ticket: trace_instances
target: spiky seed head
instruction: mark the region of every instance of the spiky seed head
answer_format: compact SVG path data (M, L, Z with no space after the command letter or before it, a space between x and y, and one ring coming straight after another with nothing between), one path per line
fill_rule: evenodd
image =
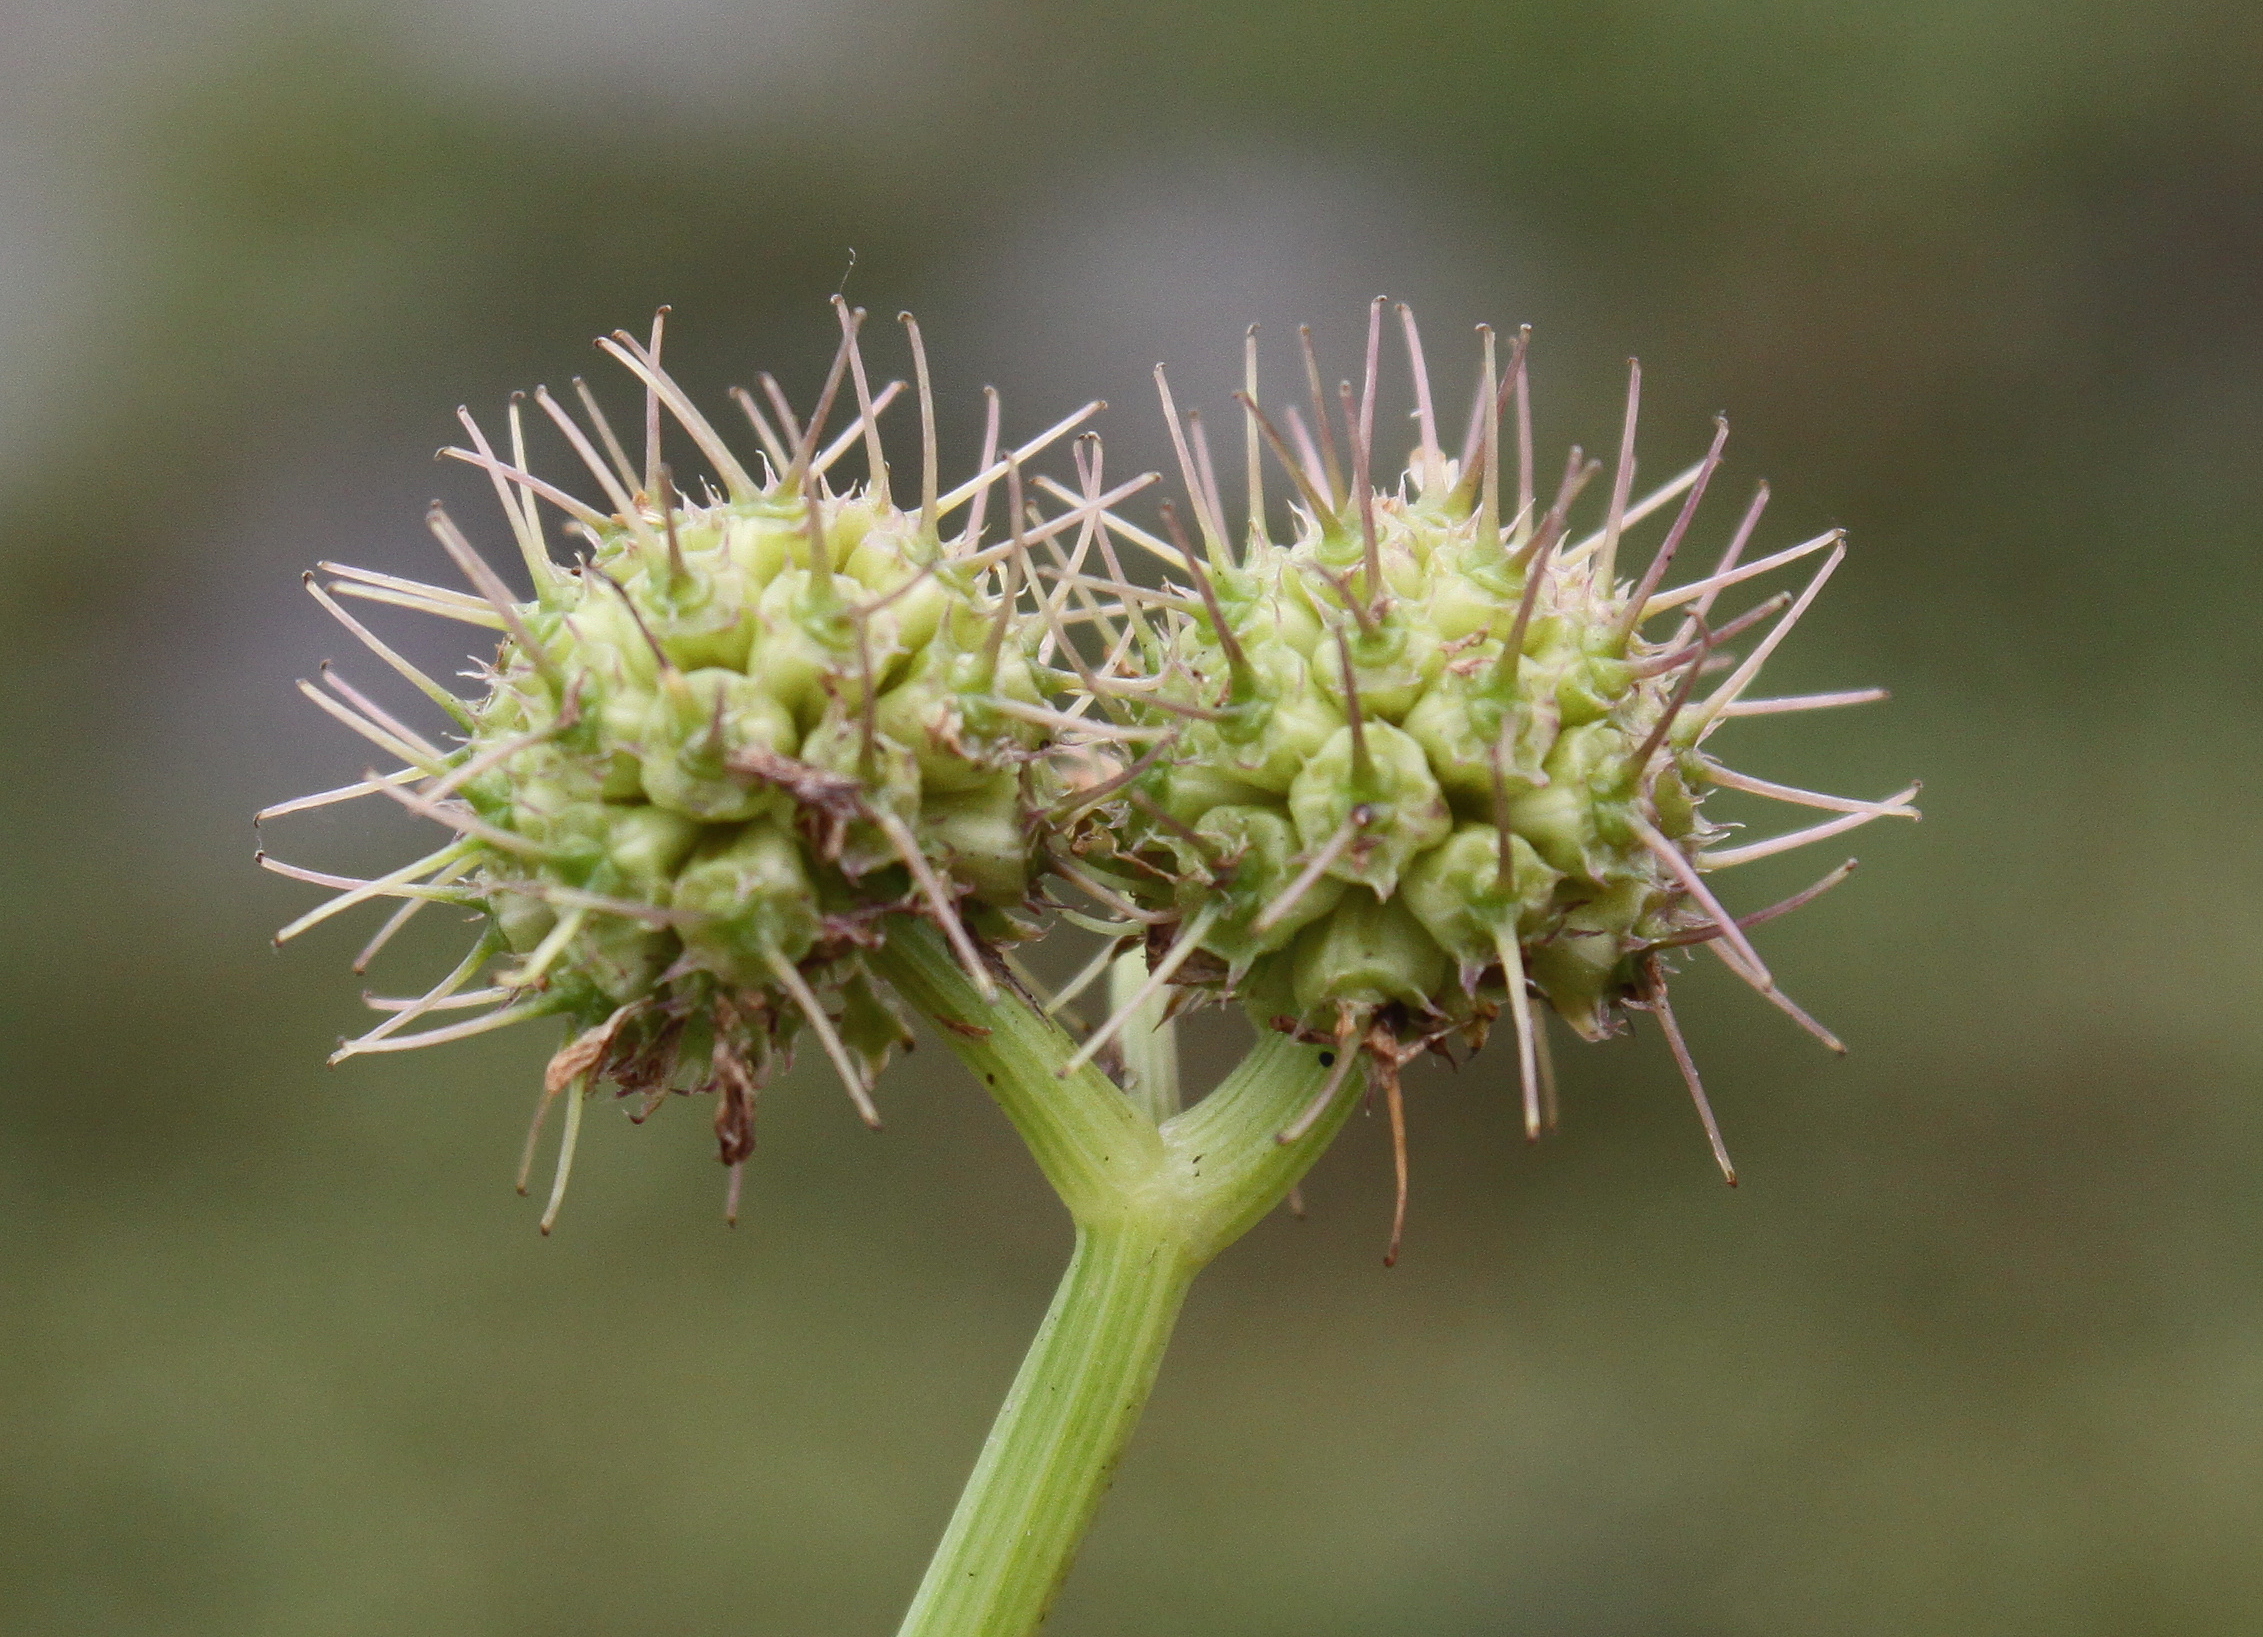
M1574 451L1552 496L1535 491L1522 335L1504 373L1485 332L1483 379L1464 450L1451 458L1438 445L1418 338L1404 309L1421 436L1395 485L1359 488L1371 467L1380 301L1371 313L1365 390L1344 389L1336 426L1317 388L1310 410L1322 440L1291 410L1301 451L1247 392L1252 446L1269 442L1290 480L1292 530L1276 539L1260 492L1238 536L1226 529L1197 428L1193 452L1164 388L1202 546L1175 529L1176 548L1122 525L1168 562L1170 607L1143 646L1149 691L1110 700L1126 721L1171 732L1172 748L1087 819L1076 849L1132 900L1176 911L1153 942L1195 939L1175 973L1179 984L1239 997L1260 1021L1314 1040L1360 1043L1387 1078L1421 1047L1476 1046L1504 1008L1518 1021L1528 1121L1539 1129L1539 1052L1528 995L1590 1041L1623 1031L1631 1008L1668 1014L1662 983L1674 951L1703 942L1776 1003L1823 1035L1780 991L1704 879L1712 871L1891 815L1915 817L1907 791L1874 803L1817 795L1731 773L1705 748L1842 556L1835 534L1748 563L1756 501L1715 569L1669 590L1664 583L1720 462L1723 423L1706 458L1640 500L1632 492L1637 369L1602 517L1588 533L1571 528L1572 506L1603 468ZM1836 813L1810 829L1739 847L1701 813L1707 792L1723 785ZM1818 557L1806 590L1724 623L1712 617L1717 597L1756 574ZM1630 530L1659 512L1671 521L1645 573L1623 575L1619 555ZM1727 644L1758 626L1758 642L1741 655Z
M1025 548L981 550L983 503L1012 468L1095 406L940 495L921 356L924 484L915 511L894 504L875 424L895 388L869 395L854 314L842 309L842 343L821 401L804 426L773 390L772 414L740 395L764 452L745 463L660 367L661 325L644 344L622 332L601 343L645 385L646 451L634 465L586 387L578 418L546 391L534 403L582 459L598 502L535 475L526 460L526 404L513 402L507 459L466 413L472 447L444 451L489 472L532 587L519 596L437 505L429 521L471 594L345 569L315 594L380 656L448 710L459 730L445 746L423 738L341 683L317 700L401 765L332 796L387 793L453 832L448 844L403 872L349 890L283 931L287 937L367 897L458 903L484 914L480 943L449 977L337 1054L400 1050L535 1016L563 1016L570 1031L548 1074L548 1095L608 1081L653 1103L671 1091L716 1093L721 1156L735 1167L752 1145L752 1101L806 1029L816 1034L868 1120L870 1083L906 1031L862 960L894 914L940 921L979 985L994 982L978 945L1026 931L1036 807L1054 794L1031 773L1056 735L1029 655L1035 628L1016 600ZM334 600L340 594L403 605L501 633L478 698L458 701L424 678ZM679 480L661 444L664 417L706 462L712 482ZM847 371L858 413L847 434L822 441ZM861 441L865 480L836 490L831 467ZM492 1007L467 1023L426 1023L473 996ZM564 513L564 562L544 509ZM1010 535L1044 527L1017 512Z

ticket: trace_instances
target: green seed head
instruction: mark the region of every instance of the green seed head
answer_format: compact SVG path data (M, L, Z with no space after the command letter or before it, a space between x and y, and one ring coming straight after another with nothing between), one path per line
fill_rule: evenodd
M337 1055L398 1050L551 1014L571 1025L549 1075L549 1095L609 1080L653 1107L670 1091L714 1093L723 1158L736 1167L752 1144L752 1100L806 1029L815 1034L869 1121L871 1080L905 1031L863 964L891 915L920 914L941 923L979 986L995 983L976 939L996 943L1027 931L1037 808L1054 795L1042 760L1055 737L1020 600L1029 543L1081 515L1043 525L1022 504L1019 464L1098 405L1000 460L994 418L980 473L940 493L925 363L913 325L925 456L916 510L895 505L876 425L899 384L872 395L856 340L862 315L841 307L842 348L806 425L765 377L769 405L738 395L762 455L745 463L660 367L661 324L644 343L620 331L600 344L645 386L644 459L632 462L589 390L576 382L579 416L545 391L533 400L587 469L588 485L551 483L528 466L525 405L513 402L507 459L466 413L471 447L445 451L490 473L531 587L514 591L437 505L430 526L471 587L460 592L342 568L314 593L379 655L449 713L455 733L431 740L339 681L315 698L399 765L335 796L383 792L446 828L447 844L399 873L348 890L284 931L286 937L368 897L406 900L377 941L434 899L476 909L486 924L474 951L433 991L403 1003ZM454 699L369 633L334 596L390 602L498 632L477 698ZM669 421L711 474L697 485L674 474L662 441ZM1005 543L983 550L984 512L1002 479L1014 489ZM861 444L866 480L836 489L831 469ZM829 411L850 394L858 416L848 432L826 441Z
M1603 469L1574 450L1552 495L1535 490L1522 335L1503 372L1487 331L1478 407L1458 458L1440 449L1417 333L1402 307L1421 436L1398 483L1380 488L1371 477L1381 302L1371 312L1364 388L1328 404L1307 350L1312 405L1277 419L1256 404L1253 331L1246 410L1252 512L1239 537L1229 528L1198 423L1189 437L1163 389L1200 542L1168 515L1175 546L1125 528L1170 565L1162 593L1117 588L1128 605L1147 603L1144 692L1109 692L1101 702L1125 725L1169 738L1121 792L1092 807L1075 849L1128 899L1161 911L1180 984L1240 998L1264 1024L1367 1054L1388 1079L1418 1049L1478 1044L1504 1009L1517 1024L1529 1122L1542 1124L1545 1075L1535 1002L1591 1041L1624 1030L1629 1009L1653 1010L1672 1031L1663 981L1674 952L1702 942L1803 1023L1704 880L1710 871L1890 815L1914 816L1905 793L1876 802L1841 800L1743 778L1715 761L1707 740L1736 714L1854 702L1868 694L1756 703L1747 695L1760 667L1842 558L1835 533L1755 561L1746 552L1764 489L1713 569L1665 586L1720 460L1724 424L1703 461L1641 498L1632 490L1637 371L1601 517L1574 528L1573 505ZM1826 810L1811 829L1740 847L1700 812L1717 784ZM1723 622L1716 601L1749 578L1809 557L1821 564L1804 590ZM1291 530L1277 538L1263 504L1259 446L1268 443L1291 480ZM1623 543L1655 513L1667 529L1640 574L1623 573Z

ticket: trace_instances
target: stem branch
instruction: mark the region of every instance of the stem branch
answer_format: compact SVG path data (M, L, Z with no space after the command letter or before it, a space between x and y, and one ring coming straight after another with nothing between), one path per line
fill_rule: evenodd
M1156 1129L1101 1070L1088 1064L1062 1077L1056 1070L1073 1056L1077 1046L1057 1023L1002 988L995 1002L982 998L930 925L907 918L898 920L872 963L905 1000L936 1023L944 1042L980 1078L1025 1141L1050 1183L1079 1223L1112 1214L1162 1160L1162 1142Z
M1058 1025L1013 993L986 1004L932 928L907 918L895 926L874 963L904 998L936 1022L954 1053L983 1080L1067 1205L1078 1229L1075 1253L902 1626L898 1637L1027 1637L1043 1622L1147 1399L1187 1290L1203 1266L1277 1205L1335 1136L1358 1096L1344 1093L1293 1143L1278 1135L1327 1081L1332 1054L1268 1031L1220 1086L1196 1106L1161 1123L1089 1062L1062 1076L1077 1047Z

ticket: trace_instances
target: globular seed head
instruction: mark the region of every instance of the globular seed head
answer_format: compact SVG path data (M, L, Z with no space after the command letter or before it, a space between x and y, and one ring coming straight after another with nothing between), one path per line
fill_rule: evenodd
M1668 952L1706 943L1772 1001L1800 1019L1703 879L1709 870L1839 832L1880 815L1915 816L1905 793L1879 802L1850 801L1745 778L1722 767L1704 749L1840 558L1834 535L1745 564L1757 501L1713 569L1666 586L1722 457L1723 423L1706 458L1644 497L1633 490L1636 373L1603 516L1575 529L1573 507L1601 466L1574 450L1552 497L1535 487L1521 335L1504 379L1485 335L1486 370L1461 455L1440 449L1412 316L1404 313L1421 435L1396 484L1372 488L1376 306L1365 390L1331 407L1307 346L1313 425L1265 411L1251 391L1236 396L1291 480L1290 530L1276 534L1255 477L1247 528L1209 527L1210 561L1174 530L1159 624L1129 664L1144 682L1109 701L1123 722L1170 738L1124 795L1089 808L1077 846L1130 900L1172 910L1200 944L1175 981L1242 1000L1260 1021L1319 1042L1360 1041L1393 1086L1399 1062L1421 1047L1475 1046L1505 1008L1525 1033L1529 999L1592 1041L1623 1031L1632 1010L1663 1012ZM1770 842L1735 848L1701 809L1721 783L1838 815ZM1719 623L1713 604L1747 577L1828 551L1806 593ZM1173 423L1196 516L1212 505L1205 453ZM1640 575L1621 574L1622 547L1655 514L1666 530ZM1780 614L1741 656L1723 643ZM1530 1077L1538 1042L1520 1047Z
M670 1092L717 1093L721 1156L735 1166L752 1144L753 1100L805 1028L818 1037L868 1119L870 1084L905 1030L862 961L894 915L921 914L942 924L980 986L995 982L975 938L1016 936L1043 835L1034 815L1059 792L1043 760L1057 739L1018 562L984 550L977 513L1001 469L939 495L931 409L922 386L924 489L915 511L893 505L874 421L896 389L869 395L853 315L843 310L843 343L818 412L801 424L772 382L771 414L740 396L765 453L744 463L660 367L660 334L601 342L645 386L647 450L632 464L589 388L576 383L580 417L547 392L534 400L580 460L587 480L538 477L528 464L524 404L513 403L506 459L467 413L472 448L445 451L489 473L532 588L520 597L437 508L433 530L472 586L469 594L345 569L328 591L405 605L500 633L479 697L454 701L317 589L350 628L455 717L462 731L446 745L421 740L360 696L319 696L326 709L405 764L343 795L386 792L453 832L449 845L407 870L346 894L285 930L291 934L367 896L458 903L485 914L482 943L439 988L402 1003L340 1055L396 1050L538 1015L563 1016L571 1028L549 1076L548 1094L608 1081L652 1105ZM846 377L856 387L857 422L827 443L826 411ZM833 465L861 442L869 469L861 482L836 489ZM669 459L704 459L713 483L688 486ZM458 995L495 1003L471 1023L454 1021ZM1081 415L1015 453L1025 461ZM663 422L692 447L663 449Z

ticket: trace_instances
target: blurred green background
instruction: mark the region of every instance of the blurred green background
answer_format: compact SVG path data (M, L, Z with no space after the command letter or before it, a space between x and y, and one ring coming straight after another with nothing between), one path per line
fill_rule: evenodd
M325 1072L322 1054L359 1016L348 926L271 954L266 935L310 896L251 868L253 807L358 775L362 755L289 687L348 646L297 588L317 557L437 574L419 509L435 493L486 523L477 475L429 464L457 405L588 369L586 337L675 304L670 356L703 397L767 364L806 395L832 341L828 293L924 318L961 466L990 380L1024 433L1102 391L1114 470L1160 456L1145 371L1159 357L1219 417L1243 324L1312 320L1345 368L1368 293L1412 299L1440 370L1462 379L1470 323L1534 321L1543 449L1609 444L1625 355L1646 363L1646 470L1669 472L1730 412L1730 489L1775 480L1767 543L1846 524L1856 553L1774 671L1783 688L1891 685L1889 706L1738 726L1739 766L1871 795L1924 775L1927 822L1864 831L1855 881L1766 937L1777 972L1856 1049L1835 1063L1707 963L1678 993L1746 1185L1725 1191L1655 1038L1570 1053L1563 1134L1525 1147L1505 1058L1415 1078L1411 1242L1387 1274L1388 1145L1360 1121L1306 1185L1311 1219L1268 1221L1209 1275L1053 1628L1080 1636L1533 1633L1555 1637L2215 1633L2254 1629L2263 1595L2263 1046L2257 599L2263 591L2263 14L2250 4L2007 0L1095 5L997 0L408 1L370 10L12 0L0 18L0 479L7 1086L0 1142L0 1629L35 1634L848 1633L892 1630L1067 1250L1066 1225L994 1110L932 1045L883 1085L888 1134L863 1133L818 1063L772 1091L741 1227L727 1232L703 1109L593 1121L560 1234L545 1243L508 1183L546 1041L532 1031ZM277 833L285 854L332 869L400 857L408 831L360 804ZM1828 851L1739 873L1735 902L1757 906L1833 861ZM439 926L378 976L397 991L444 954ZM385 629L437 664L464 647L403 617Z

